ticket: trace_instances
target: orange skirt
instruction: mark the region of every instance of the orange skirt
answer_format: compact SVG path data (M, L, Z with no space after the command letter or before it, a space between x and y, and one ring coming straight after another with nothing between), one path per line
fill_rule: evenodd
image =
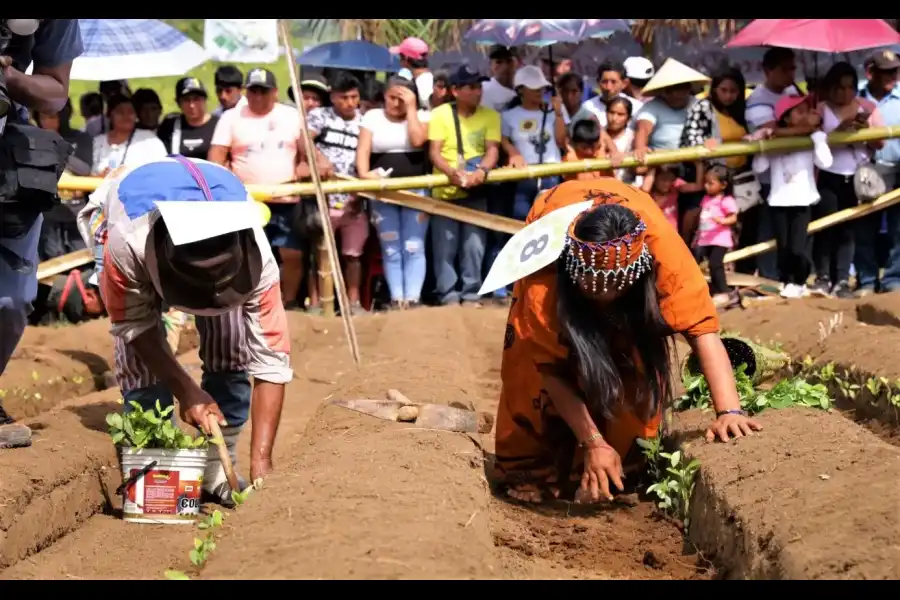
M564 495L572 495L583 472L583 452L570 428L561 417L543 387L542 377L525 343L515 343L504 351L501 370L502 387L496 422L496 433L494 478L500 485L508 487L527 485L543 489L554 486L560 489ZM659 412L648 422L644 422L624 407L613 420L608 420L593 414L595 423L607 442L618 452L624 465L640 462L643 456L636 442L638 438L651 438L656 437L661 417ZM636 381L625 381L625 390L636 390Z

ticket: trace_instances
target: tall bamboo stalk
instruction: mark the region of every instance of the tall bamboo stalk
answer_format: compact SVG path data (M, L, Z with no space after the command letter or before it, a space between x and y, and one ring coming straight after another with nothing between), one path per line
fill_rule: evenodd
M352 319L350 305L338 257L334 231L332 227L327 199L323 187L317 164L315 147L307 126L307 117L300 89L298 71L290 38L288 24L281 18L278 23L287 62L291 85L297 94L296 106L301 122L302 136L313 182L311 193L315 194L322 224L325 254L318 256L320 260L327 258L331 265L331 271L338 297L341 304L341 317L355 364L360 365L360 357L358 341ZM331 299L331 317L334 313L333 293Z

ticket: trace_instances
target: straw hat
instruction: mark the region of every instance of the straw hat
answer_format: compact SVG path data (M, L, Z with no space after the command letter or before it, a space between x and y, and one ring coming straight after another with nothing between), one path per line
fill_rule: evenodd
M687 83L706 83L710 81L710 78L674 59L668 58L662 66L642 90L643 94L659 91L666 88Z

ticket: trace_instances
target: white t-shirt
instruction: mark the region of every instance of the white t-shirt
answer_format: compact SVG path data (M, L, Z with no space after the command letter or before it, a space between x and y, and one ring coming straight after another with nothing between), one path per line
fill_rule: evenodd
M544 146L543 164L561 162L560 150L555 135L555 115L552 110L546 114L546 118L541 110L529 110L519 106L501 113L502 123L501 127L502 135L510 140L528 164L541 164L540 153L540 147ZM543 122L543 131L539 131Z
M514 99L517 95L515 90L504 86L494 78L492 78L483 84L482 89L482 94L481 105L502 112L509 102Z
M415 78L414 82L418 92L419 104L424 107L430 109L430 102L433 91L434 77L430 71L426 71Z
M169 154L163 143L152 131L136 129L131 140L118 144L110 144L106 133L93 137L93 156L92 175L98 175L107 169L114 169L123 164L130 166L136 166L164 158Z
M364 128L372 133L372 144L371 153L397 153L417 151L422 151L421 147L417 148L412 146L409 138L407 121L399 122L392 121L387 118L383 109L371 109L365 113L360 124L360 128ZM430 113L420 109L417 114L421 123L426 124Z
M605 128L607 124L606 105L601 96L599 95L584 102L578 112L572 117L571 121L574 122L594 116L598 121L601 127ZM644 103L624 94L618 95L630 101L632 108L632 118L629 124L630 129L634 127L634 117L643 106Z

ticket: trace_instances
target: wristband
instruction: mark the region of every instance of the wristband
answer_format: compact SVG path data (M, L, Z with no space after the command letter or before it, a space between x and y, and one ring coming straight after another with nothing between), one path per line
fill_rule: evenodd
M726 415L735 415L746 416L746 412L742 409L731 409L733 410L717 411L716 414L717 418Z
M581 447L586 447L590 443L594 441L600 439L604 439L601 433L597 432L589 437L578 445Z

